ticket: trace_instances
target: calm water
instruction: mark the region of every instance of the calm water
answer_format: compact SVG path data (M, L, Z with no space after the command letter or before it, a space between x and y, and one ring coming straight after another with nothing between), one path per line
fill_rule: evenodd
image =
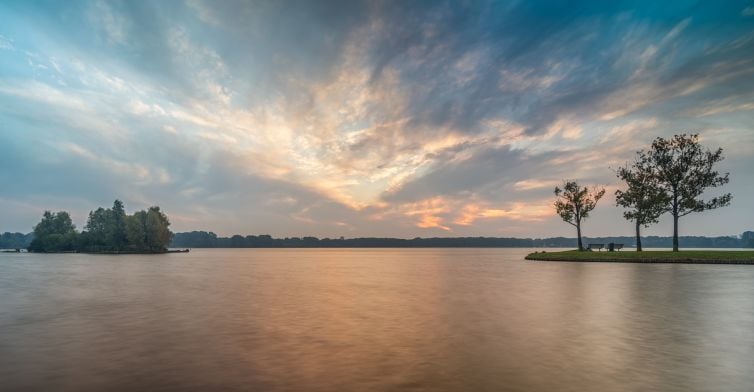
M361 391L372 390L495 391L576 391L647 390L754 391L754 266L654 265L524 262L525 249L427 249L247 250L193 250L188 255L124 256L0 254L0 390L252 390Z

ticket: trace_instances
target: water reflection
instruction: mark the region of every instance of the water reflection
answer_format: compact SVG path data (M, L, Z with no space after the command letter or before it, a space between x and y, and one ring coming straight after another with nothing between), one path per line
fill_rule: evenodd
M248 250L196 250L189 254L156 256L0 255L0 389L109 390L116 389L363 390L747 390L754 382L750 367L754 354L754 269L749 266L654 265L524 262L522 249L464 249Z

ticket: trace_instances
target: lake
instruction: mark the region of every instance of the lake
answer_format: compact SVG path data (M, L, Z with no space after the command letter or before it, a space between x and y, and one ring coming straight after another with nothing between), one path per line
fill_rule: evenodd
M250 390L279 391L621 391L651 390L672 391L752 391L754 376L754 266L529 262L522 259L529 249L195 249L187 254L109 256L70 254L0 254L0 390Z

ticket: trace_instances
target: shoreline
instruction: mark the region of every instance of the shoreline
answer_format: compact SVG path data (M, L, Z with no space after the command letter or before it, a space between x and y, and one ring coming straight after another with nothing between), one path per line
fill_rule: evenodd
M754 251L745 251L685 250L679 252L665 251L648 251L638 252L634 251L622 252L595 252L570 250L557 252L537 252L527 255L525 259L531 261L576 262L634 263L641 264L708 264L731 265L754 265Z
M155 251L109 251L89 252L71 251L49 252L32 252L28 251L24 252L20 252L10 251L6 253L46 254L81 254L104 255L153 255L175 253L188 253L191 251L188 249L175 249L177 250Z

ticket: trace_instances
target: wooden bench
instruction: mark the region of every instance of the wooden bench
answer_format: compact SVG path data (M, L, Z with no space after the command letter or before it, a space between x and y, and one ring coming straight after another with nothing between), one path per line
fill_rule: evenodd
M588 251L592 251L595 249L597 249L599 251L604 248L604 244L593 244L589 243L586 250Z
M610 243L608 247L608 251L610 251L621 250L624 246L624 244L620 243Z

